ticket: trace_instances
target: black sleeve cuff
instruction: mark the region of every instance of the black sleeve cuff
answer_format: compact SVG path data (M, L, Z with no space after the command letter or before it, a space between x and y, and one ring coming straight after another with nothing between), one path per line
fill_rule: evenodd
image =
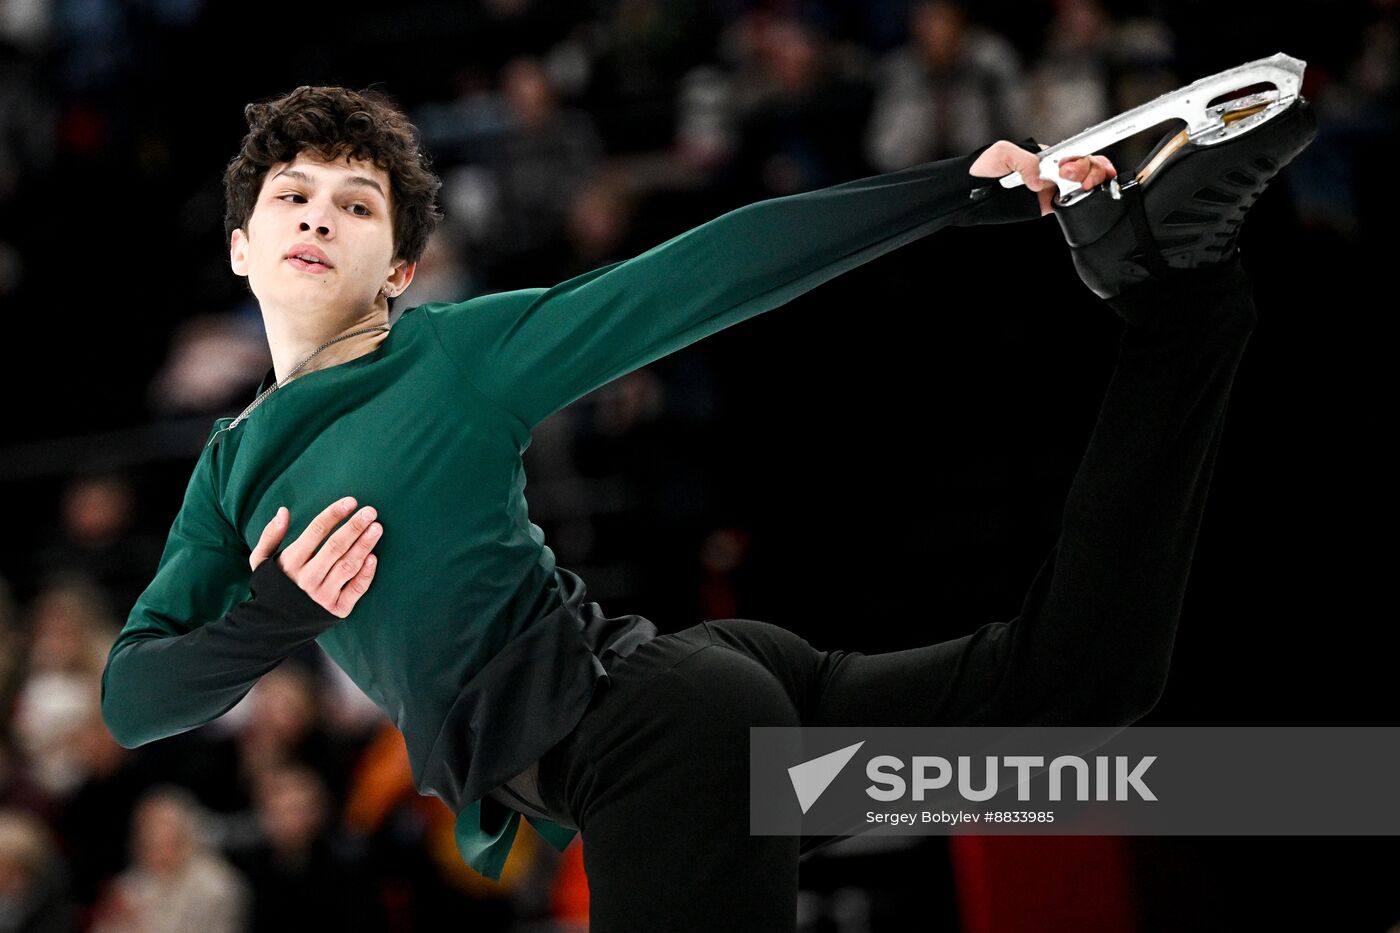
M259 564L252 572L249 583L251 595L258 604L293 622L305 625L307 631L319 632L342 620L320 604L285 574L277 560L277 555L273 555Z
M1042 217L1039 194L1023 185L1008 189L1002 186L997 178L976 179L969 176L974 183L981 181L982 185L975 187L969 197L978 203L960 216L953 224L960 226L1008 223L1037 219ZM964 171L968 170L993 143L988 143L963 158ZM1035 138L1028 137L1016 143L1024 149L1038 155L1041 150Z

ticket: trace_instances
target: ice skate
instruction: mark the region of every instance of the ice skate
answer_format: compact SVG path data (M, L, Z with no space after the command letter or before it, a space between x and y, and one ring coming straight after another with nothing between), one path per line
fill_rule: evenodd
M1274 176L1312 140L1317 128L1310 104L1297 93L1304 63L1281 53L1199 81L1111 119L1040 153L1043 176L1055 180L1062 193L1052 202L1082 281L1102 298L1112 298L1153 275L1225 261L1234 255L1241 221ZM1186 128L1167 132L1126 182L1121 176L1089 190L1057 175L1060 159L1094 152L1174 117L1186 121ZM1267 82L1273 87L1224 100L1220 99ZM1020 179L1010 175L1001 182L1010 188Z

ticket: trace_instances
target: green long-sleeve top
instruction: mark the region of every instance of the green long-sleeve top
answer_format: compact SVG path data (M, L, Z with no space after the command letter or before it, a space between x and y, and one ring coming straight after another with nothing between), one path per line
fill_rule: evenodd
M373 352L299 377L272 393L239 424L219 418L200 454L152 581L138 599L110 652L102 679L102 713L115 739L128 748L192 729L224 714L292 650L314 639L404 733L417 790L439 797L457 813L456 838L463 860L488 877L499 878L522 814L482 810L483 797L531 764L575 727L608 663L656 632L638 615L609 620L584 595L582 580L560 567L527 512L522 455L538 422L591 390L726 327L771 309L862 263L949 224L996 223L1040 216L1036 195L967 174L976 153L743 206L631 257L547 287L527 288L407 309ZM250 573L248 555L280 505L291 510L286 545L331 502L348 495L375 507L383 527L376 578L343 621L317 605L269 560ZM576 828L526 816L545 839L562 852Z

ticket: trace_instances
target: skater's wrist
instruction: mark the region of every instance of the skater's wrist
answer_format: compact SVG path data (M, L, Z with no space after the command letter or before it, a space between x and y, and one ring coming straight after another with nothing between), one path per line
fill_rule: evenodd
M1044 215L1040 195L1025 184L1006 189L998 179L1013 170L1009 166L998 174L986 174L997 169L988 166L1002 161L999 157L989 160L982 158L993 147L1010 141L1000 140L981 147L958 160L959 168L968 175L968 204L953 223L958 226L1009 223L1037 219ZM1027 152L1037 153L1042 149L1035 139L1028 137L1014 144ZM974 174L973 168L981 174Z
M312 628L328 628L340 621L340 617L326 608L289 576L275 557L261 563L253 572L250 581L250 591L253 598L289 621L293 621Z

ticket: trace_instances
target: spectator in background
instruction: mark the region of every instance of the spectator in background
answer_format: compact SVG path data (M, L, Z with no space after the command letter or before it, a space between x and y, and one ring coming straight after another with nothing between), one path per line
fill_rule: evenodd
M12 722L18 747L29 766L29 774L50 798L62 801L87 777L77 741L83 725L99 712L99 684L107 650L116 630L105 594L88 580L76 578L48 587L35 598L30 611L30 635L25 676L17 697Z
M331 821L334 811L324 783L314 770L301 765L275 765L262 772L257 779L254 797L260 836L254 844L234 855L234 861L251 883L253 897L252 928L260 933L322 929L345 932L382 930L384 921L373 878L368 874L363 851Z
M42 822L31 814L10 810L0 812L0 933L69 933L74 930L74 912L67 896L66 874L48 831Z
M989 139L1025 137L1026 133L1026 101L1019 53L1007 39L971 22L965 8L949 0L920 0L911 9L911 43L886 55L876 66L877 101L865 136L865 151L869 161L883 173L972 151Z
M75 574L48 586L37 595L30 607L27 673L30 682L44 675L59 675L86 683L99 676L105 662L106 646L116 629L111 610L111 602L104 590L88 578Z
M727 40L731 55L742 63L732 82L731 110L740 143L729 170L737 182L741 199L790 194L836 183L865 174L866 162L860 151L859 135L869 113L870 97L865 81L866 57L857 49L834 41L803 21L752 11L735 24Z
M120 872L125 864L130 845L130 815L151 782L148 769L142 766L142 756L119 746L100 718L100 712L95 706L73 732L72 747L83 778L52 821L61 847L71 869L74 900L87 909L97 900L103 882Z
M511 60L501 72L502 91L509 105L509 120L493 155L491 167L496 188L493 245L510 260L519 262L522 276L528 270L531 282L538 281L539 269L529 261L531 256L557 247L565 232L567 206L580 185L605 158L604 146L589 114L577 109L561 109L547 73L537 58L522 56Z
M716 170L732 158L738 146L738 133L733 124L731 78L724 69L711 63L705 63L691 70L683 77L677 100L677 128L672 148L676 159L682 165L703 172Z
M345 797L351 769L359 750L348 740L342 742L323 726L319 677L313 669L297 660L289 659L259 679L243 702L248 706L229 722L241 724L235 737L243 784L252 800L264 776L280 767L299 762L311 766L328 779L334 806L338 808Z
M206 843L200 805L186 790L168 786L154 789L140 801L132 818L132 866L118 876L104 894L96 910L91 933L242 933L247 927L249 893L244 879Z
M101 588L106 614L110 615L112 606L127 607L134 603L158 563L162 548L161 539L134 530L136 503L130 480L125 475L102 473L76 477L68 481L62 490L59 519L56 528L47 531L33 558L35 578L81 576ZM115 625L115 617L103 620Z
M566 233L573 258L563 271L569 277L627 257L628 241L633 229L633 219L636 207L634 197L621 172L597 172L582 183L568 206Z
M1111 76L1114 37L1110 16L1096 0L1065 0L1057 6L1044 50L1032 69L1028 91L1030 100L1024 132L1050 143L1066 138L1113 115Z

